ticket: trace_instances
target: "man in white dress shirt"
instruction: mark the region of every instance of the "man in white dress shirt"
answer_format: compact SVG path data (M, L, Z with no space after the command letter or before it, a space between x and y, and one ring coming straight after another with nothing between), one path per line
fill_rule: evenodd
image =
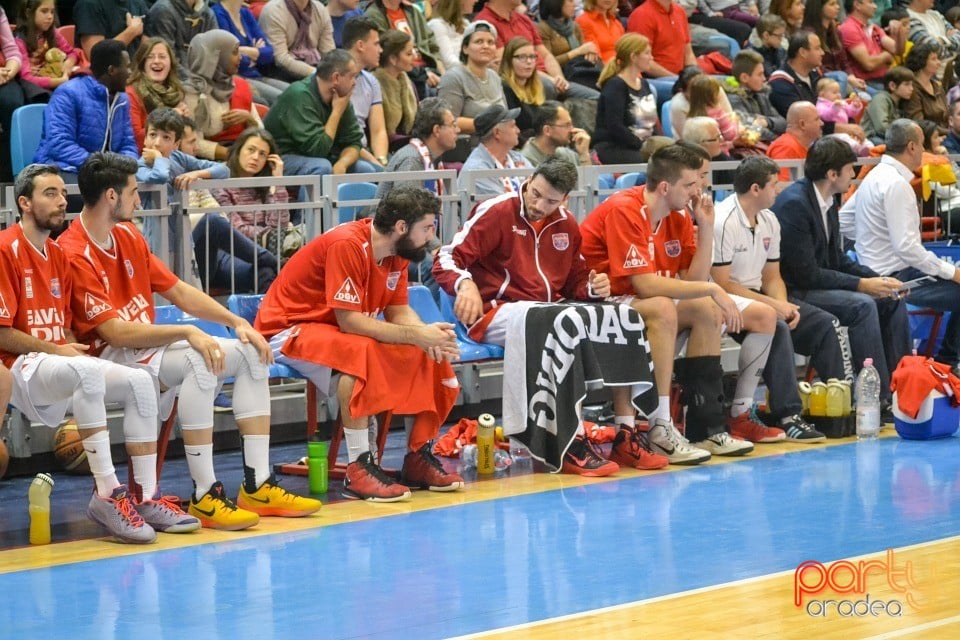
M910 289L909 302L913 305L952 312L937 360L956 366L960 343L960 271L952 264L922 246L917 198L910 181L922 163L923 134L919 125L908 119L898 119L891 124L885 135L886 152L881 161L866 177L854 195L840 211L841 232L848 238L854 238L859 261L882 276L892 276L905 283L924 276L932 276L935 280Z

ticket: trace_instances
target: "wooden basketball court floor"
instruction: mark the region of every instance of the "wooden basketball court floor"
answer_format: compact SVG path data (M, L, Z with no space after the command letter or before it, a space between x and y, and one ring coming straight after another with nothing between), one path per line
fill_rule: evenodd
M625 471L604 480L538 473L480 481L455 494L416 492L410 502L386 505L348 502L327 505L317 516L298 520L264 519L256 529L240 533L204 531L187 535L161 535L158 544L143 548L90 540L0 551L0 638L138 639L401 638L805 638L960 638L960 437L926 442L902 441L887 431L879 442L832 441L823 446L761 445L754 456L656 472Z

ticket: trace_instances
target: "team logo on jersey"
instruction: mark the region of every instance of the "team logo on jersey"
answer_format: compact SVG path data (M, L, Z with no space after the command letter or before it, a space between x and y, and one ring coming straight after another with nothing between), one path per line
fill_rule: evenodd
M565 251L569 246L569 235L566 233L556 233L552 235L552 242L555 249L559 251Z
M129 277L132 278L134 277L134 269L132 264L130 260L125 258L124 262L126 269L127 272Z
M61 298L61 289L60 285L59 278L54 278L50 280L50 292L53 297L59 299Z
M763 240L764 249L768 252L770 248L771 238L770 237L764 237Z
M664 243L664 249L667 256L671 258L675 258L679 256L681 252L681 245L679 240L670 240Z
M648 264L635 245L631 244L627 252L626 259L623 266L624 269L647 267Z
M109 310L112 308L110 304L87 292L85 295L84 306L85 304L85 313L87 320L91 320L104 312Z
M350 277L347 277L337 292L334 296L334 300L351 304L360 304L361 302L359 293L357 291L355 286Z
M392 291L396 289L401 274L399 271L389 272L386 282L386 287Z
M0 294L0 318L10 318L10 312L1 293Z

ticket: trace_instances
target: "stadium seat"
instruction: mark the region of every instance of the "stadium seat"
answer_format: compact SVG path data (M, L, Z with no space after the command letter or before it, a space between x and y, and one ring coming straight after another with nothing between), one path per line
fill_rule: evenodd
M640 185L646 183L646 172L629 172L619 176L614 185L616 189L620 190Z
M601 191L614 189L615 185L615 181L613 175L609 174L600 174L598 178L598 189ZM612 194L606 193L601 193L599 196L599 202L602 202Z
M503 348L498 345L478 342L469 337L466 327L455 317L453 305L453 298L441 289L440 292L440 308L442 319L455 325L455 331L461 344L461 361L467 361L463 354L465 345L478 346L485 350L487 354L482 358L503 358L504 354Z
M428 287L421 285L409 285L408 290L409 304L417 313L422 321L426 323L443 322L447 321L442 315L435 302ZM463 340L458 332L458 344L461 353L456 362L467 362L491 358L489 350L482 345L471 340L468 342Z
M661 108L661 127L664 136L673 137L673 133L671 124L670 113L672 99L664 102Z
M72 46L78 46L75 40L75 25L62 25L56 29L62 37Z
M358 206L343 206L343 202L348 201L372 199L376 197L377 186L375 184L366 182L360 182L358 183L345 183L338 185L337 193L338 209L338 224L349 222L355 220L357 215L363 208Z
M23 168L32 163L42 136L45 105L41 104L31 104L17 108L12 115L10 135L11 155L11 167L13 175L18 175Z

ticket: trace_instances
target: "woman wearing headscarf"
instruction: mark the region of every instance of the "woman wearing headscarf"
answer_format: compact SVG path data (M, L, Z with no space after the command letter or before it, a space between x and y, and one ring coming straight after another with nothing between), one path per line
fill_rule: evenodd
M240 63L239 40L232 33L217 29L200 34L193 39L188 54L187 72L184 87L187 105L193 113L199 139L199 157L225 161L229 152L228 147L249 126L262 127L262 121L254 104L251 87L244 79L236 75Z
M273 48L275 68L273 72L274 76L287 82L291 82L313 75L317 63L322 56L335 48L334 31L332 20L326 7L318 0L271 0L263 8L259 18L259 24L268 42Z

